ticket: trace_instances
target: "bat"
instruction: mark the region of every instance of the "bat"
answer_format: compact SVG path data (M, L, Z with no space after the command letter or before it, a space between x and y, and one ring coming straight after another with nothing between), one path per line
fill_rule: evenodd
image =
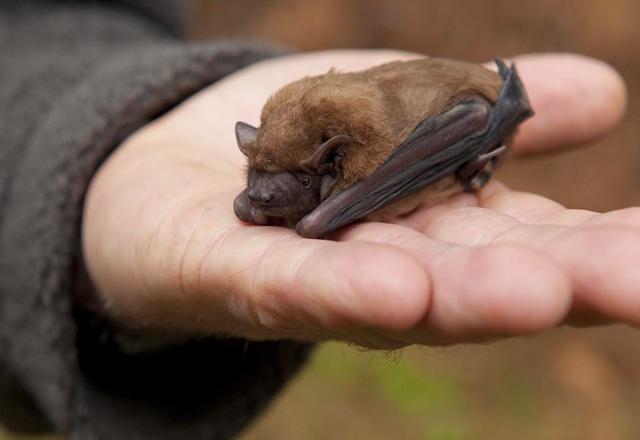
M259 129L239 121L234 128L238 147L247 158L247 188L234 199L234 211L239 220L262 225L279 225L295 228L302 237L320 238L339 228L362 219L385 220L409 213L420 206L433 204L456 192L478 190L489 180L495 168L504 157L514 133L520 123L534 114L514 64L509 66L496 57L497 73L476 64L437 58L424 58L415 60L391 62L359 72L342 73L331 70L323 75L304 78L283 87L268 99L262 110Z

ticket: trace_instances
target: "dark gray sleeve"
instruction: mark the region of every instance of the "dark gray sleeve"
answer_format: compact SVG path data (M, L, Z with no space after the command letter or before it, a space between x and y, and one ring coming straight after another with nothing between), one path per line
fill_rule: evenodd
M78 439L224 439L236 433L253 418L303 362L310 346L291 342L250 343L243 340L204 339L135 354L124 351L109 323L73 304L74 274L80 264L80 232L82 199L91 176L103 160L127 135L205 86L250 63L281 53L267 45L232 42L191 45L175 40L164 24L144 15L145 0L121 1L117 7L105 2L45 2L0 0L0 420L15 429L52 428ZM125 8L131 2L140 6L134 11Z

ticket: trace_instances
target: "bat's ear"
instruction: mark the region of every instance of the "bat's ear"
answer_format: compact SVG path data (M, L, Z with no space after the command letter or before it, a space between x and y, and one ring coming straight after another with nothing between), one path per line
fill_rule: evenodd
M352 143L352 138L347 135L336 135L317 146L311 156L299 162L301 168L308 172L318 174L325 174L334 171L346 152L346 150Z
M255 127L240 121L238 121L235 126L235 131L236 139L238 146L240 150L245 156L249 156L250 152L250 148L255 144L257 137L257 128Z

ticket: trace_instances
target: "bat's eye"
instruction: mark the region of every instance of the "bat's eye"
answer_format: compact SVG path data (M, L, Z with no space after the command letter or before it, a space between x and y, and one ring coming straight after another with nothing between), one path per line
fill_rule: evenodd
M312 183L310 178L308 177L306 177L302 179L302 184L304 188L308 188L307 189L311 187L311 183Z

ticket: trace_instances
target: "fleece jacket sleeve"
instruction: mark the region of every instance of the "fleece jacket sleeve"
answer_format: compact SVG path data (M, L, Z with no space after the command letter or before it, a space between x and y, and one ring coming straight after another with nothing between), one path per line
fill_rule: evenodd
M243 42L215 42L195 45L176 39L177 15L188 2L132 0L120 2L0 0L0 422L17 431L55 430L75 439L225 439L237 433L258 413L304 361L311 347L289 341L256 343L242 340L208 338L138 353L124 351L108 322L74 305L74 274L80 262L80 233L83 195L95 170L126 136L209 84L250 63L281 54L273 46Z

